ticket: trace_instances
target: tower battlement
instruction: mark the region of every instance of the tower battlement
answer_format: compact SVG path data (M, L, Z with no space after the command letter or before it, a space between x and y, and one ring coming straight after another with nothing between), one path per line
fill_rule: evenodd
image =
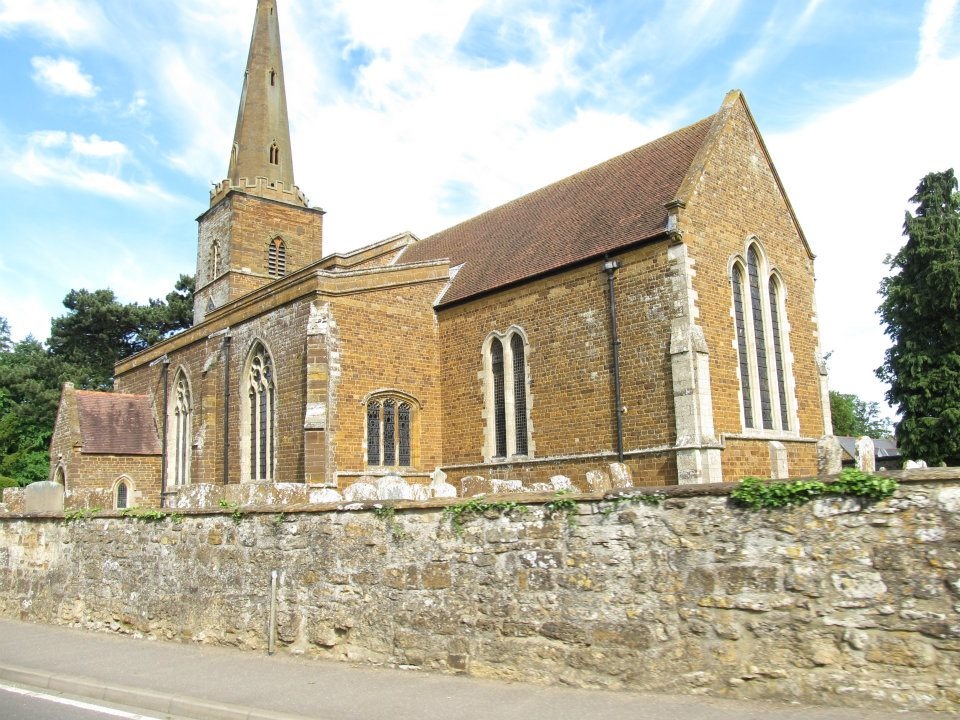
M228 178L217 183L210 192L211 206L216 204L231 191L239 191L247 194L274 200L303 207L309 207L309 202L307 198L297 185L287 186L284 182L260 176L254 178L240 177L236 183Z

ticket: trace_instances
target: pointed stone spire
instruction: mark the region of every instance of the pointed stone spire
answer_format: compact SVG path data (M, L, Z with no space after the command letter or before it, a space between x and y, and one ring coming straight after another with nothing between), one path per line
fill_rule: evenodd
M211 206L231 189L299 205L307 206L306 200L295 186L276 0L258 0L230 161L227 180L216 187L211 194Z

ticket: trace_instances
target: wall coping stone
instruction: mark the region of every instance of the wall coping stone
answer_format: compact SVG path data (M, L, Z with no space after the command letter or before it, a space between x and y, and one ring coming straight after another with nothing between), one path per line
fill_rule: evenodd
M400 510L434 510L462 504L480 496L473 498L433 498L425 500L401 500L324 503L320 504L302 503L282 505L255 505L233 508L165 509L169 514L193 517L212 516L230 516L237 510L243 515L255 515L307 513L356 512L370 511L387 506ZM739 485L738 481L721 483L659 486L643 486L613 490L565 494L561 497L580 503L600 502L639 495L658 495L664 499L727 496ZM960 467L940 467L890 471L876 471L875 476L892 478L903 484L949 482L960 481ZM494 501L509 501L524 505L541 505L558 498L555 492L486 494L482 497ZM0 522L31 520L65 519L66 512L4 513L0 512ZM122 514L119 510L105 509L90 517L129 519L136 522L143 521L135 516ZM792 478L788 481L770 481L775 482L796 482L806 480L818 480L830 483L837 475L821 477Z

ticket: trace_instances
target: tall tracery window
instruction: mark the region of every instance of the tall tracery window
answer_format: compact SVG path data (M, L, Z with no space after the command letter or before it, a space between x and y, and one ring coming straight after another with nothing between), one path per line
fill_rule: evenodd
M505 458L531 455L527 360L528 352L525 338L519 329L513 329L505 335L494 334L488 341L484 360L486 371L485 389L487 412L487 431L485 456L489 458Z
M170 438L172 445L172 458L170 458L170 484L177 486L190 484L190 475L192 424L192 408L190 390L186 375L181 370L175 379L170 418L172 422L172 431Z
M275 237L269 244L267 250L267 270L269 275L275 277L283 277L286 273L286 253L285 244L281 237Z
M368 400L366 406L366 457L368 466L410 466L412 462L411 442L412 428L413 404L405 398L379 395Z
M744 426L751 429L790 430L792 417L788 387L788 340L783 320L785 316L782 283L777 276L767 270L761 250L755 242L748 247L745 261L739 258L735 261L731 273L733 304Z
M248 478L253 481L274 481L275 447L276 386L272 359L264 346L258 342L252 350L245 379L246 413L248 420L246 443L246 449L248 456Z

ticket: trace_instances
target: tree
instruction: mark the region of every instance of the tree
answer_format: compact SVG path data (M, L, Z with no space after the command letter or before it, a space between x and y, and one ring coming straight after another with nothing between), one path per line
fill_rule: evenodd
M885 353L885 363L876 371L878 377L889 384L887 400L897 407L902 417L895 434L903 456L935 463L960 459L960 302L960 196L953 169L925 176L910 201L917 204L915 215L906 214L904 231L907 241L897 254L885 261L894 273L882 281L880 290L883 300L878 311L893 344Z
M111 290L71 290L63 302L69 312L51 322L51 335L46 347L32 337L12 344L7 320L0 317L0 477L9 477L24 485L47 478L49 470L48 450L63 382L69 381L82 388L107 389L111 387L114 363L191 325L194 282L191 276L181 276L165 300L150 300L147 305L120 303Z
M830 403L834 434L841 436L850 436L857 437L868 436L874 438L890 437L892 433L892 428L889 420L881 416L879 403L864 401L854 394L845 394L830 390Z
M58 406L61 384L70 377L70 368L59 359L49 354L38 340L29 337L0 354L0 475L13 478L23 485L46 478L49 470L48 449Z
M48 345L51 353L74 367L78 373L74 380L78 387L90 389L109 389L112 385L113 368L117 362L150 346L190 326L192 322L194 280L192 276L181 275L175 285L175 289L162 300L150 299L146 305L120 303L111 289L91 291L84 289L70 291L62 302L69 312L53 320Z

